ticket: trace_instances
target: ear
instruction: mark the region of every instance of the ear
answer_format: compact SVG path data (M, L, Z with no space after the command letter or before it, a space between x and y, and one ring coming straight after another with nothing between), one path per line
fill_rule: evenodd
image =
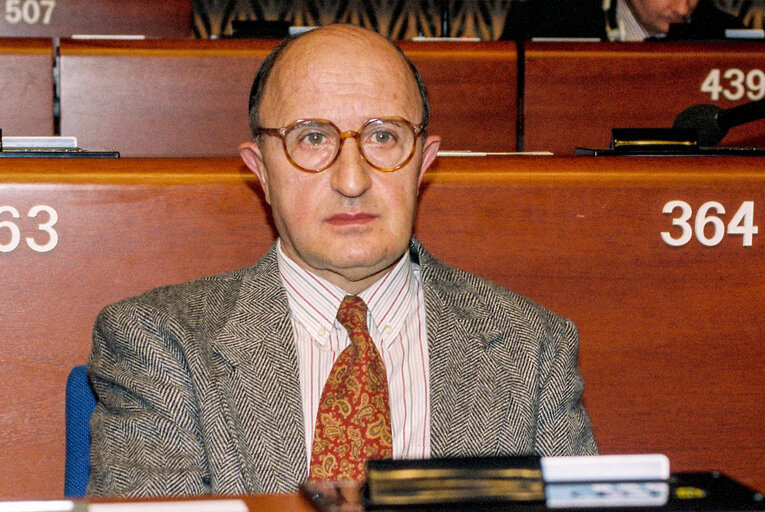
M261 185L267 203L271 205L270 198L270 190L268 184L268 176L261 150L258 144L254 142L245 142L240 144L238 149L240 156L246 165L257 177Z
M432 135L426 138L423 148L423 154L420 172L418 178L418 186L419 186L426 171L435 160L440 144L441 140L440 136Z

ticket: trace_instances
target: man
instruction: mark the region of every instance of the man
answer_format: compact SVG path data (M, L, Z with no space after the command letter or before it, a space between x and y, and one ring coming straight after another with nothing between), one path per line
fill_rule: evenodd
M673 39L724 39L725 30L731 28L744 28L738 19L716 8L711 0L611 0L612 6L607 12L608 37L613 40L638 41L650 38L667 37Z
M436 156L440 138L425 133L430 108L418 74L396 47L376 34L351 26L326 26L283 43L265 60L253 84L250 118L255 140L239 146L243 160L259 178L280 238L255 267L152 291L105 308L96 322L89 372L99 400L92 421L92 470L88 493L131 495L291 492L306 478L327 478L325 461L341 457L326 447L327 417L324 392L335 381L335 365L356 343L358 333L339 318L349 297L367 304L367 320L363 326L384 363L384 390L390 399L378 440L387 441L388 455L396 458L527 453L550 454L588 454L596 451L589 420L580 400L583 386L576 364L578 338L573 325L527 300L469 274L444 266L411 237L419 183ZM353 429L334 428L334 435L355 435ZM374 394L375 415L384 401ZM380 367L378 358L362 371Z
M581 0L574 2L567 0L530 0L518 3L518 7L510 10L501 39L526 39L534 37L595 38L616 41L641 41L651 38L692 39L721 39L725 37L725 29L744 27L737 18L718 9L711 0L605 0Z

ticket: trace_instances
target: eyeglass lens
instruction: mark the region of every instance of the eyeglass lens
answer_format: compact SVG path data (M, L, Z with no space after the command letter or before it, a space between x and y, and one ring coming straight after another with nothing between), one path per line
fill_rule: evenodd
M366 124L356 137L363 156L371 165L384 169L394 168L406 160L410 155L415 139L413 129L405 123L393 120L377 120ZM328 165L340 150L341 144L341 135L334 126L318 121L305 121L294 126L285 135L286 148L293 161L302 168L309 170L319 170Z

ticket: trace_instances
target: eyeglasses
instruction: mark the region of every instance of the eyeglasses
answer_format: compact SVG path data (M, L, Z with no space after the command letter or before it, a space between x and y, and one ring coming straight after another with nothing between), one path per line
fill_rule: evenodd
M266 134L280 137L288 160L299 169L309 172L320 172L331 166L337 159L345 139L354 138L364 161L374 168L384 172L396 171L408 163L414 155L416 138L421 134L424 128L423 124L416 125L401 117L369 118L358 131L350 131L341 132L337 126L330 121L321 119L301 119L281 128L257 128L254 135Z

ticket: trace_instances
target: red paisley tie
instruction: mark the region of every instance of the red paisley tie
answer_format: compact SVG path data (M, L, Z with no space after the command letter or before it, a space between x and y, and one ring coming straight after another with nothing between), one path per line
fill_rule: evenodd
M348 331L351 343L337 358L323 389L318 410L313 442L309 475L312 480L353 480L360 481L365 479L364 462L369 459L392 458L392 440L387 379L384 364L367 328L367 306L361 298L349 295L345 297L337 313L337 319Z

